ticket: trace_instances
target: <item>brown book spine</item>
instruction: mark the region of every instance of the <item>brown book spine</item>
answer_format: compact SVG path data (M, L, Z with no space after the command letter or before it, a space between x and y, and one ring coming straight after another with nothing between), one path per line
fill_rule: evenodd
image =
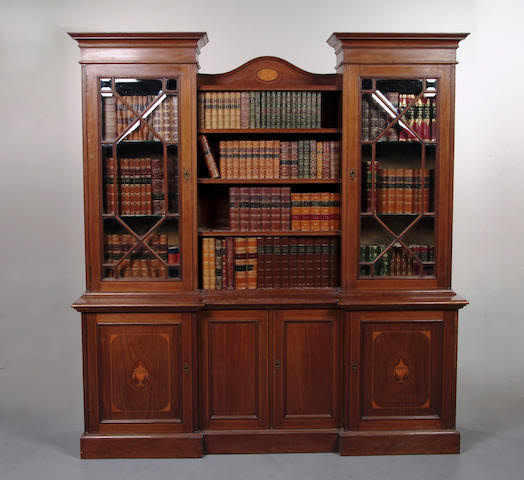
M260 173L260 141L253 141L252 150L252 178L255 179L259 179L261 178Z
M312 263L313 271L313 281L312 286L315 288L321 288L321 244L322 238L313 238L313 265Z
M273 254L271 275L272 277L272 288L282 288L281 275L282 266L281 263L281 243L282 237L273 237Z
M311 193L303 193L302 198L300 230L303 231L311 231Z
M323 145L324 150L323 153L323 157L322 178L326 179L330 178L331 166L331 144L329 141L325 141Z
M257 268L258 264L257 259L257 237L247 237L247 260L246 264L247 274L246 272L247 280L247 289L257 289Z
M273 281L274 259L274 243L275 237L266 237L265 246L265 266L264 271L265 275L264 280L265 288L273 288Z
M240 198L240 191L238 187L230 187L229 192L229 209L230 231L240 231L240 213L239 208Z
M298 142L296 141L292 141L294 142L289 142L291 143L290 158L290 178L293 179L298 179L299 177L298 153Z
M301 194L297 193L291 193L291 230L296 231L301 230L301 222L300 218L301 210Z
M235 285L236 289L241 290L247 289L247 261L248 263L247 254L247 239L244 237L236 237L234 240L235 262Z
M297 237L297 288L306 288L305 273L305 265L306 245L305 241L306 241L305 237Z
M311 194L311 231L321 231L321 192L315 192Z
M208 141L206 135L199 135L198 137L199 141L207 168L210 176L210 178L219 178L219 174L217 166Z
M329 192L322 192L320 195L320 231L329 231L330 207L330 196Z
M280 237L280 284L281 288L289 288L289 237Z
M338 271L338 255L337 238L329 238L329 269L328 274L329 282L328 287L336 287L338 282L337 283Z
M232 178L236 179L241 178L240 173L240 141L236 140L232 140L232 174L231 178Z
M238 160L239 178L244 179L249 178L247 174L247 158L246 154L247 150L247 144L246 140L240 140L239 143Z
M273 146L272 151L272 178L276 179L280 178L280 143L282 143L278 140L274 140L272 143Z
M290 142L286 141L282 141L280 144L280 162L279 166L280 178L286 179L290 179L291 169L290 146Z
M226 286L227 289L235 289L235 267L234 246L234 242L233 237L226 237L226 263L227 267Z
M320 251L321 249L320 256L320 287L324 288L329 286L329 258L330 248L327 237L321 238Z
M209 239L204 237L202 240L202 260L201 264L202 278L202 285L204 290L209 290L209 276L208 272L209 252L209 245L208 247Z
M331 195L332 207L333 211L331 219L330 230L338 231L341 230L341 219L340 210L341 208L340 193L336 192Z
M250 205L249 206L249 226L248 230L252 231L256 231L260 229L260 207L259 188L249 188Z
M239 128L245 129L249 128L249 100L250 92L240 92L240 123Z
M313 278L315 273L314 270L314 248L313 244L314 238L310 237L306 237L304 240L305 247L304 262L304 287L310 288L314 286L314 282Z
M223 283L222 262L222 239L216 237L215 242L215 266L214 264L215 272L215 289L220 291L223 287Z
M308 178L312 179L316 178L317 172L317 141L315 140L310 140L309 157L309 167Z
M257 288L265 288L265 261L266 263L265 255L265 251L266 237L257 237L257 252L258 256L257 261Z
M289 237L288 240L289 247L288 266L288 278L289 288L296 288L298 280L297 279L297 264L298 242L297 237Z
M245 143L245 165L246 177L244 178L251 179L255 178L254 174L253 165L253 143L255 143L251 140L247 140Z

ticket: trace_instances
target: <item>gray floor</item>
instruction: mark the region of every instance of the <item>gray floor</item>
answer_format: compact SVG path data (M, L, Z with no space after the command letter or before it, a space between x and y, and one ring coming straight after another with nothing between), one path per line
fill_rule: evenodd
M493 344L498 346L492 361L480 361L479 350L470 348L474 343L473 333L465 322L461 343L462 356L459 366L458 426L462 433L462 455L359 457L341 457L335 454L225 455L211 455L199 460L189 459L161 460L95 460L83 461L79 459L79 436L82 430L82 400L79 316L63 307L58 309L52 321L37 324L34 306L18 307L19 316L27 309L27 318L0 322L0 480L58 479L158 479L172 478L179 479L294 479L456 479L524 479L524 398L522 391L520 353L511 362L511 353L505 358L500 355L502 344L515 355L521 342L515 333L508 330L492 337Z

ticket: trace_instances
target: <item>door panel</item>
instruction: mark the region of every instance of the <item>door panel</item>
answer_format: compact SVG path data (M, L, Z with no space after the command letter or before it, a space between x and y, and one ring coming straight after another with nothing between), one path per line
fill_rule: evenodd
M96 372L98 415L99 431L149 430L192 431L192 399L191 314L100 314L95 317L93 337L88 340L98 343L98 353Z
M202 362L201 367L202 391L202 425L207 428L267 428L268 393L267 389L268 314L264 311L213 311L202 314Z
M339 323L336 312L327 310L314 310L312 311L274 311L273 332L273 363L272 368L274 377L273 406L273 423L275 427L322 427L326 428L338 426L338 362L338 337Z
M444 349L446 316L445 312L351 312L351 362L349 398L350 417L350 428L391 428L395 425L399 428L426 428L431 426L440 427L442 423Z

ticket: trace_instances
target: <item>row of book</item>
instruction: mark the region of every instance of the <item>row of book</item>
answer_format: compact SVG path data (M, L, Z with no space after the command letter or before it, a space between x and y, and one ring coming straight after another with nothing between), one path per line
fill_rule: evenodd
M202 285L205 290L280 288L313 288L336 287L338 283L338 242L337 238L290 237L227 237L223 238L204 238L202 244Z
M219 153L220 177L228 179L333 179L340 177L340 141L301 140L297 141L262 140L257 141L247 140L219 141ZM215 168L208 166L214 159L205 158L211 178L215 178L219 175ZM209 151L203 145L203 152ZM203 139L201 143L207 141Z
M200 92L198 99L200 128L209 129L227 129L284 128L288 129L297 128L321 128L321 92L309 91L259 91L227 92Z
M153 234L147 239L148 244L157 255L154 255L150 250L145 247L141 246L132 252L129 257L123 260L118 267L118 273L116 268L106 268L106 278L112 278L122 277L125 278L160 278L165 277L165 263L169 263L168 272L168 276L174 278L179 276L179 271L180 255L178 246L168 246L168 238L167 234ZM136 245L137 240L132 234L117 234L113 233L104 235L104 264L118 264L127 252Z
M291 187L229 187L229 210L230 230L235 231L335 231L340 230L340 193L325 192L291 193Z
M143 116L136 128L124 138L129 141L157 141L162 140L178 144L178 97L174 95L168 95L159 103L155 102L156 96L148 95L124 96L123 102L113 96L103 96L103 110L102 135L105 140L114 140L134 121ZM157 137L152 130L141 123L145 122L155 130ZM153 110L148 111L157 103Z
M372 212L374 206L376 213L395 213L406 214L434 211L434 169L382 168L378 168L378 161L367 161L362 163L362 212Z
M396 92L388 92L379 97L374 94L376 98L365 95L362 99L362 140L367 141L373 140L379 136L393 119L409 105L411 105L397 123L391 127L387 131L378 141L418 141L417 136L411 132L415 132L422 140L435 141L437 132L436 111L436 98L423 96L415 100L416 94L400 94Z
M360 265L360 272L361 276L424 276L434 274L434 265L422 265L408 252L401 246L393 246L375 262L373 274L371 272L371 265ZM366 263L372 262L386 249L386 245L360 245L360 263ZM414 245L407 246L421 262L434 262L434 245Z
M133 215L164 214L164 179L162 159L157 157L120 158L118 180L115 176L115 163L113 157L107 157L104 163L104 204L106 213L115 213L118 207L116 201L120 206L120 215Z

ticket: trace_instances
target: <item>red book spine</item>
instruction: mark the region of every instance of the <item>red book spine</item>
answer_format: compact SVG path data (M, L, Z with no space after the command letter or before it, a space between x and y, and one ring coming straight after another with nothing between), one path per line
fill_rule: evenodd
M262 230L267 231L271 229L271 187L262 187L261 204L261 226Z
M274 186L271 190L271 208L270 212L271 218L271 230L276 231L280 230L281 226L281 195L280 188Z
M249 187L239 187L239 231L249 231L249 222L250 204Z
M259 190L256 188L250 188L249 191L250 202L249 211L249 231L255 231L259 230L260 207L259 203L259 199L257 194Z
M230 187L229 192L229 208L230 230L233 231L240 231L240 224L239 201L240 193L238 187Z
M281 207L281 224L280 229L286 231L291 230L291 187L284 187L280 189L281 195L280 203Z

